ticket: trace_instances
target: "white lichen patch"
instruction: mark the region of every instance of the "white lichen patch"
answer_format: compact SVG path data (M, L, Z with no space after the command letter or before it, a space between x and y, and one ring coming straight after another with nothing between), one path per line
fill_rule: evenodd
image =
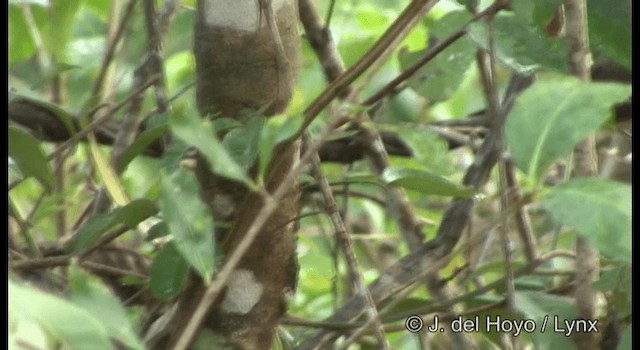
M265 21L260 22L259 18L260 10L259 0L204 0L204 4L205 18L208 25L228 28L241 31L253 32L257 30L258 24L265 25ZM275 14L282 7L284 3L290 2L290 0L271 0L271 6Z
M223 311L227 313L247 314L260 299L263 292L263 287L261 283L255 279L253 272L245 269L238 269L233 272L229 278L226 293L221 305Z

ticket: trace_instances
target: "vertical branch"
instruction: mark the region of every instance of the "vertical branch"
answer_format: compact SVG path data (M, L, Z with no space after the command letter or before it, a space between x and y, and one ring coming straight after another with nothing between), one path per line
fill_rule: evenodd
M586 0L564 0L567 39L569 46L569 65L572 73L580 79L586 82L590 81L591 56L588 44L586 12ZM599 271L598 253L583 237L577 237L576 242L576 289L575 294L578 317L582 319L594 319L596 315L596 293L591 287L591 283L598 279ZM595 135L591 134L574 148L574 176L597 176L597 158L595 146ZM579 333L575 340L580 349L594 349L598 348L597 333Z
M123 11L123 15L115 29L111 29L115 27L110 27L107 47L101 64L101 68L95 81L91 91L91 97L98 96L103 91L106 77L114 57L115 51L118 44L124 33L124 30L129 22L133 13L134 13L133 8L137 1L138 0L130 0L126 7ZM115 22L115 16L112 16L111 20ZM111 7L119 6L116 2ZM113 10L112 15L118 11Z
M500 114L504 113L501 107L497 89L495 39L495 34L493 24L493 17L487 18L488 42L488 52L478 50L478 61L480 69L481 80L483 84L483 90L487 106L487 111L489 118L492 122L499 120ZM503 253L505 270L506 308L511 317L515 317L515 290L512 266L512 252L511 243L509 239L508 219L508 215L501 215L500 223L498 226L502 251ZM510 204L508 196L510 191L506 179L506 165L504 160L500 159L498 162L500 196L500 204L501 212L505 213L509 211ZM515 336L504 333L500 336L503 343L503 347L507 349L518 349L518 343Z
M319 187L322 194L326 212L330 217L335 233L337 240L341 247L351 276L349 279L351 281L353 289L365 299L367 308L366 309L367 318L374 321L374 331L380 349L390 349L385 339L383 327L375 304L359 270L358 263L352 245L351 239L339 212L329 184L322 172L318 154L314 153L311 158L311 171ZM354 338L358 336L359 332L355 333L343 344L343 348L349 345ZM360 328L360 332L366 331L366 328Z

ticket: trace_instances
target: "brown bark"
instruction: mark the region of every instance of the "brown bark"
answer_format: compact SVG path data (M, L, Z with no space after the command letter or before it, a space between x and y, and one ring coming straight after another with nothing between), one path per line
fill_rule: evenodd
M282 112L290 101L296 80L298 66L299 36L297 26L297 10L295 1L277 2L264 1L256 2L257 21L254 29L227 23L228 18L215 17L215 12L230 4L207 0L200 0L198 4L194 49L196 61L198 109L204 118L226 117L239 119L243 111L263 112L267 116ZM266 192L270 193L285 185L288 193L279 200L277 210L271 215L238 263L226 283L226 291L215 300L202 325L215 333L218 347L240 349L266 349L270 347L278 323L286 307L285 296L293 291L296 281L295 240L296 226L293 221L298 214L299 187L297 181L283 182L289 170L299 160L299 142L276 149L264 183ZM263 193L251 192L243 185L211 173L204 157L197 157L196 174L202 188L201 197L209 206L216 223L231 223L230 229L217 228L215 234L225 258L229 258L245 238L245 234L264 205ZM189 321L195 309L207 304L201 302L207 286L197 283L195 292L187 292L180 304L187 306L178 318L177 327L169 342L171 348L183 348L197 337L191 330ZM247 13L245 19L251 17L251 13ZM279 8L275 3L284 3Z

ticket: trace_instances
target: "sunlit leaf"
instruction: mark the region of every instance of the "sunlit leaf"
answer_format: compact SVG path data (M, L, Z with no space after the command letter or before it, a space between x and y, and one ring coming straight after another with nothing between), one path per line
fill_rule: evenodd
M115 203L121 206L126 205L130 201L125 191L121 181L112 167L106 156L105 156L97 143L94 136L90 135L89 138L90 149L93 160L97 170L101 177L105 187L111 198Z
M183 257L200 275L206 281L210 281L213 274L215 262L213 232L213 220L206 205L201 202L199 195L199 186L192 173L181 168L170 174L163 174L162 183L162 191L159 202L163 217L174 239L174 244Z
M32 38L29 34L29 28L26 22L22 11L19 6L8 6L8 39L8 63L11 65L22 60L30 58L35 52L35 45ZM18 4L21 2L13 0L9 3L10 5L14 4ZM46 0L42 0L41 2L46 2Z
M549 189L542 199L542 203L551 216L559 222L574 228L583 236L590 240L592 244L606 255L614 259L619 259L627 262L631 262L631 188L627 185L598 178L576 178L561 185Z
M84 272L75 265L71 265L69 271L70 298L72 302L88 311L105 326L110 336L118 340L131 349L145 349L144 345L138 337L131 322L128 317L127 312L120 302L102 282L98 278L91 276Z
M41 291L32 287L24 286L9 280L8 289L9 314L19 315L19 322L32 320L36 322L50 335L56 340L65 343L69 349L94 349L98 350L113 349L107 329L103 323L86 310L64 299Z
M632 93L629 86L605 83L586 83L573 79L539 81L520 96L506 122L505 137L508 147L517 166L529 176L532 181L536 182L540 181L547 168L559 157L568 154L578 142L598 128L610 115L610 108L616 102L624 100Z
M463 187L450 181L443 176L425 171L413 169L391 168L387 168L380 177L389 185L397 185L407 189L414 190L426 194L448 196L459 198L471 198L474 194L474 190Z
M63 62L66 60L66 50L71 37L72 31L76 17L75 15L79 8L82 0L65 0L63 1L51 1L49 9L50 21L50 25L44 33L44 37L47 38L48 47L51 52L58 62Z
M38 180L47 191L52 191L54 184L52 171L43 151L42 150L38 141L33 137L27 133L19 129L13 127L9 127L8 132L8 151L9 155L14 161L25 176L32 176Z

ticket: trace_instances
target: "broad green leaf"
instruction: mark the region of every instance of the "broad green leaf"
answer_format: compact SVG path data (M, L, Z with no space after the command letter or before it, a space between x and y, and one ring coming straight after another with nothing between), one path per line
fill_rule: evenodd
M412 156L417 162L428 169L444 175L450 175L454 171L456 162L461 162L461 156L457 155L454 158L449 151L447 142L432 132L414 126L398 127L396 133L411 150Z
M72 302L86 310L103 324L110 336L116 339L122 343L129 349L144 349L144 345L137 336L125 309L120 302L102 282L96 277L91 276L84 272L76 265L71 265L69 269L69 275L70 297Z
M173 91L180 86L189 83L195 75L195 65L193 53L189 50L184 50L174 54L165 60L164 64L167 80L167 88L169 91Z
M186 113L179 116L174 114L170 117L169 122L171 129L176 136L186 143L198 149L207 158L212 172L220 176L224 177L244 183L251 188L255 188L254 184L241 167L235 162L215 135L210 121L200 119L195 113Z
M35 45L32 37L29 33L29 28L26 22L22 11L19 6L13 6L11 1L8 7L8 62L10 66L15 63L30 58L35 52Z
M587 7L589 32L589 45L596 55L601 55L609 58L631 70L631 50L632 46L631 35L631 0L619 0L617 1L590 1Z
M517 166L535 182L541 181L548 167L559 157L570 153L577 143L595 130L609 117L611 106L616 102L624 100L631 95L630 86L606 83L586 83L573 79L563 79L561 80L539 81L520 96L506 122L505 131L506 143Z
M106 156L103 153L93 135L89 135L88 139L90 147L90 152L97 170L101 178L106 189L114 203L121 206L127 205L130 201L125 191L120 179L116 174L116 172L112 167Z
M155 297L161 300L168 300L180 293L183 289L185 285L188 273L189 264L183 257L174 244L170 242L163 247L154 260L150 272L150 291Z
M259 148L259 157L260 173L263 178L271 161L272 154L277 144L281 143L297 133L301 127L302 119L300 116L291 116L279 115L268 119L262 130L260 137Z
M613 305L618 312L620 317L625 317L627 314L631 314L632 304L632 277L631 264L625 264L621 266L615 266L612 268L602 271L598 280L592 284L595 289L609 294Z
M49 50L59 63L66 61L66 51L72 32L76 17L75 15L81 4L81 0L55 0L50 2L49 11L49 25L43 33Z
M19 322L35 321L54 339L64 344L67 349L113 349L107 329L102 322L86 310L64 299L9 280L8 289L9 315L13 318L17 318Z
M565 41L558 38L554 39L549 37L533 24L522 20L518 15L500 15L495 17L493 23L495 35L496 56L503 62L519 72L530 72L539 68L545 68L562 72L567 70L566 58L567 52ZM488 30L486 21L479 21L470 25L468 34L470 38L483 48L488 48Z
M512 8L515 13L529 23L533 23L541 29L544 30L554 16L556 12L562 4L562 0L513 0L511 3Z
M151 241L152 240L166 236L170 234L169 229L165 222L161 221L151 226L147 233L147 240Z
M224 136L222 143L229 154L237 164L247 171L253 166L258 156L260 137L265 121L265 117L257 115L248 119L245 125L233 129Z
M526 319L530 319L534 321L536 328L532 335L536 348L543 349L568 348L572 348L573 344L569 339L562 334L554 331L554 322L563 327L565 320L572 320L577 318L575 310L569 299L543 293L539 291L516 291L515 296L515 304L518 310L523 313ZM543 333L542 325L546 326Z
M587 238L596 248L609 257L627 262L631 262L631 191L628 185L597 178L575 178L559 186L551 188L542 196L542 204L551 215L558 222L576 229L578 233Z
M215 262L213 232L213 220L206 205L201 202L199 194L199 186L193 174L183 169L179 169L170 174L163 174L162 183L162 191L159 202L164 220L173 236L176 248L205 281L210 281L213 274Z
M123 171L132 160L139 155L143 154L146 149L157 140L158 140L168 132L169 128L167 124L162 124L146 130L137 137L134 141L122 154L118 161L116 169L118 171Z
M137 224L150 217L156 214L158 210L152 201L145 199L137 199L124 206L113 209L111 212L97 216L91 219L84 225L80 229L72 246L73 250L77 252L86 248L99 239L106 232L120 225L124 225L129 228L135 228Z
M448 196L459 198L471 198L475 193L472 189L466 188L452 182L440 175L424 171L414 169L394 168L387 168L381 176L382 180L389 185L397 185L407 189L418 191L424 194Z
M53 174L45 155L40 146L39 142L31 135L15 127L9 127L8 132L8 154L18 166L24 176L32 176L42 184L47 191L51 191L54 185L53 180Z
M408 82L410 87L419 94L427 99L432 103L446 99L456 91L474 59L475 46L466 39L460 39L448 47L429 62L410 78ZM467 23L470 17L466 11L455 11L447 14L436 22L432 31L439 39L443 39L454 31L459 29ZM408 52L402 49L399 54L399 60L403 70L409 68L432 49L430 47L418 52Z

